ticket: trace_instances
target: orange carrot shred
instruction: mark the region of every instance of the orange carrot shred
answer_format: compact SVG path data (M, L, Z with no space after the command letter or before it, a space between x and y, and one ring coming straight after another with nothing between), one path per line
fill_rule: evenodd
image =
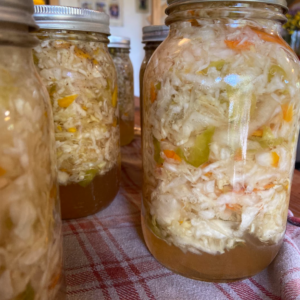
M155 87L153 83L151 83L150 90L150 98L152 103L154 103L156 101L157 97L156 91Z
M172 159L176 160L177 161L181 162L181 158L172 150L165 150L163 151L166 157Z
M283 115L283 119L287 122L291 122L293 118L293 106L289 104L284 104L280 107L282 107Z
M272 166L276 168L278 167L279 159L280 158L278 154L277 153L273 151L271 154L272 156Z
M270 189L276 185L272 183L265 185L264 188L266 190Z
M237 41L226 40L224 41L227 47L234 50L249 50L254 44L246 41L245 40L242 44L241 41L237 40Z

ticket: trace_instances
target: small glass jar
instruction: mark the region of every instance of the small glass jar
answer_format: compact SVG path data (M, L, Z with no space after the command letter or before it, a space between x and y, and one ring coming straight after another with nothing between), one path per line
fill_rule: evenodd
M144 49L145 51L145 55L141 65L139 77L140 77L140 118L141 130L142 132L143 122L143 83L144 75L146 68L147 65L150 59L154 52L158 47L165 39L168 35L169 31L168 27L164 25L154 25L150 26L147 26L143 27L143 36L142 41L145 45Z
M50 94L54 117L56 144L62 215L64 219L84 217L95 213L107 207L114 199L119 189L120 167L119 117L117 98L117 80L115 68L107 48L109 29L109 19L106 14L83 9L57 6L36 6L34 15L40 28L36 35L42 43L34 49L34 58L36 66ZM92 26L94 32L89 31Z
M116 67L118 80L118 97L120 116L120 136L121 146L127 145L133 140L134 136L134 112L135 108L134 103L134 89L133 68L132 63L129 56L130 52L130 39L122 37L110 36L109 38L110 42L109 46L109 51L113 59L114 63Z
M279 251L284 237L299 128L299 60L290 47L284 42L279 33L286 9L282 1L228 2L182 1L170 0L166 22L170 27L170 34L153 55L146 69L144 80L144 101L143 154L144 181L142 223L145 240L149 249L156 259L171 270L191 278L208 281L233 281L249 277L261 271L271 263Z
M60 294L63 267L62 258L62 240L60 206L57 182L57 175L53 121L49 97L34 67L31 48L38 44L38 40L29 34L28 30L36 28L32 15L33 11L33 1L16 0L10 5L10 1L0 3L0 10L5 9L5 14L0 13L0 147L0 246L1 250L0 259L0 298L8 300L19 299L46 299L50 300L63 299L65 294Z

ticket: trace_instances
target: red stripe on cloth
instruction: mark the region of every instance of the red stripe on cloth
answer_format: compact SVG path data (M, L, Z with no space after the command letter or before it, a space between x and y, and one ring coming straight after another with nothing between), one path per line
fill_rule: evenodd
M220 290L229 300L234 300L234 298L232 298L230 294L224 289L223 288L220 284L214 283L214 286Z
M147 284L145 280L141 275L139 271L134 264L130 263L128 263L129 268L130 268L135 275L139 278L141 285L149 299L154 300L155 300L155 298ZM102 224L102 227L106 234L119 252L123 257L126 260L130 259L129 258L125 252L119 244L114 237L110 232L109 229L105 228ZM94 220L101 225L101 221L95 217L94 216ZM113 285L116 287L118 287L118 285ZM136 293L136 290L134 286L134 290ZM120 292L122 292L117 290L118 294ZM134 298L132 298L132 300L136 299Z
M285 300L295 300L300 294L300 278L295 278L297 279L294 279L285 284L284 289L283 296Z
M93 259L90 254L86 247L86 246L80 235L76 235L77 231L74 225L71 224L69 225L72 230L77 238L78 242L86 256L91 265L92 263L93 265ZM97 280L104 296L105 298L105 300L111 300L111 298L107 290L106 283L100 284L102 280L100 273L95 269L97 268L91 268L93 274ZM76 294L76 292L72 292L72 294ZM68 281L68 277L67 275L67 279ZM77 293L79 293L78 291Z
M297 252L300 256L300 254L299 249L293 244L294 243L288 240L289 237L285 238L284 237L284 242L286 242L292 246Z
M254 278L249 278L249 281L255 285L259 290L271 299L274 300L281 300L281 298L273 294L264 288L264 287L254 280Z
M300 271L300 268L296 267L291 269L290 269L284 273L281 277L280 281L282 282L283 278L288 275L298 271Z
M227 283L242 300L261 300L263 299L259 297L259 295L254 292L252 288L247 285L246 283L240 282L235 282L231 283Z

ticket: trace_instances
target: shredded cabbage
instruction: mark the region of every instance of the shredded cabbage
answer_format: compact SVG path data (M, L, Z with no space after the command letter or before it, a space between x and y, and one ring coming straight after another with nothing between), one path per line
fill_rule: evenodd
M1 47L0 52L0 177L0 199L1 203L0 216L0 296L1 300L25 299L30 300L57 299L62 269L62 244L60 208L57 190L57 179L53 122L51 109L48 97L43 89L40 82L31 65L27 65L30 61L31 49L12 47Z
M51 31L41 31L37 34L42 43L34 49L34 53L36 64L43 81L47 87L51 97L55 126L55 133L60 185L67 185L71 183L77 183L84 187L88 185L97 175L104 175L117 165L119 153L119 121L118 116L116 75L114 66L105 44L97 41L97 37L87 33L74 33L70 32L59 35Z
M249 234L262 243L275 244L282 240L285 229L291 179L295 157L295 150L299 127L299 64L297 59L280 37L264 30L261 24L244 20L238 23L231 19L223 19L215 23L205 16L205 11L193 11L193 20L172 23L170 35L153 56L146 70L144 84L144 165L144 198L148 225L156 235L183 250L198 253L204 252L212 254L223 253L241 244L246 244ZM205 18L194 19L197 13ZM190 11L180 13L189 15Z

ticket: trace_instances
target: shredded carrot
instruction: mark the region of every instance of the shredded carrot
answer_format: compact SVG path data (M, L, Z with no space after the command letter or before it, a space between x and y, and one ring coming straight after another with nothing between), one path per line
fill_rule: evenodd
M281 106L283 113L283 119L287 122L291 122L293 118L293 106L289 104L284 104Z
M239 204L226 204L226 208L231 209L229 210L237 211L241 210L242 206Z
M69 173L68 172L66 169L60 169L61 172Z
M181 162L181 158L172 150L165 150L163 151L166 157L172 159L177 160L175 161Z
M95 59L92 60L92 61L94 65L99 65L99 62Z
M52 279L50 284L49 287L50 290L55 288L59 282L59 281L61 277L61 272L58 274Z
M279 159L280 158L278 154L277 153L273 151L271 154L272 156L272 166L276 168L278 167Z
M288 182L285 186L286 190L290 189L289 188L289 186Z
M71 128L70 129L69 127L68 132L74 133L78 130L74 127Z
M180 224L183 224L183 221L179 221Z
M63 108L67 108L68 107L75 101L78 96L79 95L75 94L73 95L67 96L58 100L58 105Z
M189 10L188 13L189 14L192 16L196 15L195 14L195 11L193 10Z
M275 185L276 184L271 183L264 186L265 191L266 190L273 188Z
M243 157L242 156L242 151L240 147L236 152L234 156L234 160L237 161L242 161Z
M204 176L209 177L213 176L212 175L212 172L206 172L208 173L204 174Z
M62 131L62 127L59 125L58 124L57 129L60 131Z
M48 115L47 110L45 113L44 111L44 115L47 119Z
M258 137L262 137L263 135L263 130L259 129L255 131L252 133L252 136Z
M118 97L118 88L116 85L115 88L113 92L112 99L112 105L113 107L117 107Z
M0 176L4 176L5 175L7 171L4 169L0 167Z
M81 107L83 110L87 111L87 107L84 105L81 106Z
M227 47L234 50L249 50L253 44L249 42L245 41L242 44L241 41L236 40L238 41L224 40L226 41L224 41Z
M153 83L152 82L150 88L150 92L151 102L154 103L156 101L157 97L156 91L155 87Z
M273 35L264 31L258 30L260 29L251 28L251 30L255 32L261 39L267 42L277 43L277 44L281 45L286 48L292 51L292 50L288 44L279 36L277 35Z
M78 48L79 47L75 47L74 49L74 53L77 57L87 59L91 59L91 57L87 52L83 50Z

